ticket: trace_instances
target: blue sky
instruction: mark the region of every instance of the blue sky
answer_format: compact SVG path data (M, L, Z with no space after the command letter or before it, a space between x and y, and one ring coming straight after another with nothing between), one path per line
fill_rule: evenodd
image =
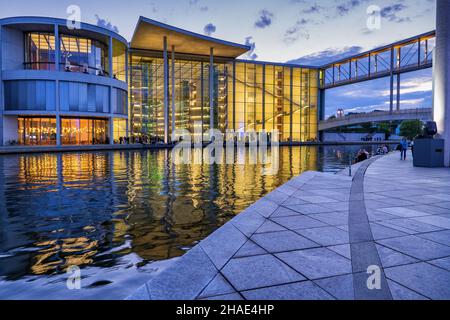
M273 0L116 0L103 1L97 0L0 0L0 18L11 16L26 15L49 16L67 18L66 8L70 5L78 5L81 9L81 21L106 26L116 29L126 38L130 40L138 18L141 15L196 32L240 43L253 44L255 50L247 58L255 58L259 60L280 62L295 61L302 57L306 57L300 62L321 63L334 57L365 50L435 29L435 0ZM327 113L331 115L338 106L347 109L378 106L384 104L385 96L380 96L389 87L380 81L350 88L346 86L347 92L331 91L327 94ZM401 99L407 102L418 101L418 92L424 99L422 104L431 104L430 93L422 90L429 85L423 85L424 81L431 84L431 71L407 75L408 87ZM381 29L372 31L368 30L367 21L369 17L367 10L370 5L377 5L381 10ZM348 94L351 88L354 94L350 100ZM365 93L372 90L372 94Z

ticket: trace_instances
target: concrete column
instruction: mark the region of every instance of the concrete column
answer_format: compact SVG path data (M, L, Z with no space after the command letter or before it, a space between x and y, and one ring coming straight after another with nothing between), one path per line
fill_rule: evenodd
M397 75L397 95L396 110L399 111L400 111L401 92L401 76L399 72Z
M129 81L129 54L128 47L126 47L125 54L125 68L126 82L128 85Z
M236 123L237 125L236 118L236 61L233 61L233 130L237 131L237 128ZM264 105L263 109L265 113L265 106ZM264 80L264 89L265 87L265 78ZM265 120L264 122L264 129L265 127ZM265 105L265 100L264 103ZM265 71L264 72L265 74Z
M163 48L164 70L164 143L169 143L169 120L168 116L169 112L169 79L168 68L169 70L168 62L167 41L167 37L163 37Z
M265 132L266 128L266 121L265 112L266 108L265 103L265 83L266 81L265 74L266 67L265 63L262 67L263 76L262 77L262 111L263 129ZM235 90L232 91L235 93Z
M109 64L108 69L109 69L110 77L112 78L114 77L113 70L113 39L110 35L109 40L109 44L108 51L109 61L108 59Z
M175 80L175 46L172 46L171 59L171 79L172 85L171 83L172 89L172 106L171 104L172 110L172 130L173 132L176 128L176 116L175 103L176 99Z
M111 116L109 118L109 137L110 145L114 145L114 118L115 117Z
M56 71L60 71L61 54L60 45L59 29L59 25L55 23L54 27L55 45L55 69Z
M434 68L433 72L434 78L434 94L433 119L437 122L438 130L441 138L445 139L445 165L450 167L450 62L450 19L447 18L450 14L450 1L446 0L437 0L436 38L436 44L434 62Z
M59 112L56 116L56 126L57 134L56 132L57 142L57 146L61 146L61 135L62 131L61 126L61 118L59 114Z
M3 116L4 104L3 89L2 72L3 68L2 55L3 48L2 47L3 40L2 35L2 25L0 25L0 146L4 146L3 131Z
M209 77L209 90L210 110L210 130L215 128L214 127L215 118L214 115L215 111L214 100L214 49L210 47L210 56Z
M394 107L394 74L395 62L394 47L392 47L391 50L391 59L390 82L390 111L392 114Z

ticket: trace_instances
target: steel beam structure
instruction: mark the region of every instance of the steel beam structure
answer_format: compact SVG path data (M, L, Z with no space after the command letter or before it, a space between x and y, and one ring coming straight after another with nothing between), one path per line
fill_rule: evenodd
M328 89L350 84L371 80L384 77L391 77L391 110L393 110L394 100L393 92L394 90L394 76L400 74L419 70L432 67L433 61L433 51L435 43L436 32L432 31L418 36L394 43L329 64L321 67L321 78L320 89Z

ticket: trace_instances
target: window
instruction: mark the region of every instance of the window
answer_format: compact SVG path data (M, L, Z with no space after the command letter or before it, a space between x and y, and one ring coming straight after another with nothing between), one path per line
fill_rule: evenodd
M62 35L60 39L61 57L61 62L63 70L70 72L80 72L90 74L103 75L107 75L106 67L107 47L106 45L98 41L85 38L81 38L73 36Z
M114 143L118 144L124 141L119 138L123 138L122 139L127 136L127 120L123 119L114 119Z
M127 77L126 72L126 47L120 42L114 39L113 40L113 58L112 62L113 66L113 77L117 79L125 82Z
M29 33L25 35L25 69L34 70L55 70L55 38L53 34L47 33Z
M32 117L28 118L22 117L18 117L18 141L20 145L56 145L56 137L57 133L56 128L56 118L40 118Z
M63 145L80 145L103 144L109 144L108 128L109 120L95 119L64 118L61 118L61 140Z

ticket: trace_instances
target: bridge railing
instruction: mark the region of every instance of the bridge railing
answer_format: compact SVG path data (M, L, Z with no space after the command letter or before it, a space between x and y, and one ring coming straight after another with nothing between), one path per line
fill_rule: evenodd
M320 121L320 123L332 123L355 119L366 118L381 116L386 115L390 115L415 114L420 115L432 112L432 108L417 108L413 109L408 109L392 111L379 111L367 113L359 113L343 116L345 117L335 118Z

